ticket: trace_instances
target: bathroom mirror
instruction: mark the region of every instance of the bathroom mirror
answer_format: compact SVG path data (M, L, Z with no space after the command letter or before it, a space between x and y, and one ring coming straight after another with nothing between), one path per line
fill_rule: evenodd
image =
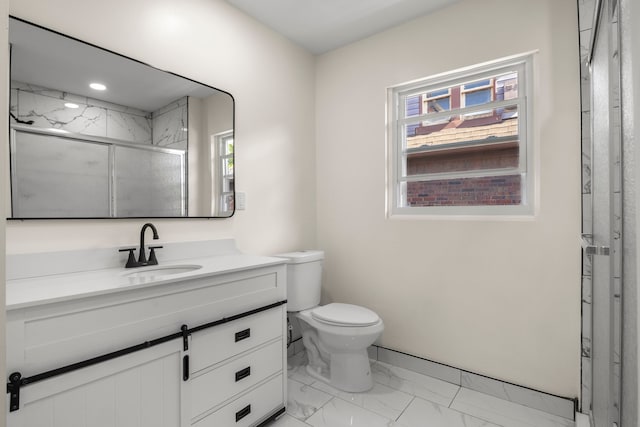
M234 211L234 99L229 93L171 73L16 18L11 17L9 27L11 52L10 128L11 162L11 219L230 217Z

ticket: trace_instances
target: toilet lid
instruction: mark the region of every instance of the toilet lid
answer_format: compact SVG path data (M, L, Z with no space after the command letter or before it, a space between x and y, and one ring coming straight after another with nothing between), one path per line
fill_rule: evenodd
M336 303L333 303L318 307L312 310L311 314L314 319L324 323L340 326L370 326L378 323L379 319L378 315L374 312L364 307L350 304Z

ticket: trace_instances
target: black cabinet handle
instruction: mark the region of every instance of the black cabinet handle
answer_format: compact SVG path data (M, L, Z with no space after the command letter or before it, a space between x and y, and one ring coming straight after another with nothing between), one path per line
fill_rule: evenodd
M251 370L250 366L249 366L235 373L235 381L237 382L251 375Z
M189 378L189 355L185 355L183 358L183 381L187 381Z
M248 328L246 329L235 333L235 342L238 342L245 339L249 338L251 334L250 333L250 328Z
M240 421L241 419L245 417L251 413L251 405L247 405L246 407L237 412L236 413L236 422Z

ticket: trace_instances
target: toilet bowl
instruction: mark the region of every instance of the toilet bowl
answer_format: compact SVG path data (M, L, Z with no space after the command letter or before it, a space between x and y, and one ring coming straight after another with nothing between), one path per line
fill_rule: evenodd
M303 339L308 358L307 372L313 377L326 382L338 389L350 392L360 392L372 389L373 383L367 349L381 334L384 328L382 320L373 312L363 307L347 304L333 303L302 311L296 314L297 318L301 320ZM331 312L330 316L318 316L317 312L324 313Z
M300 320L302 339L308 359L307 371L309 375L338 389L349 392L362 392L373 388L373 383L367 349L380 336L384 329L383 322L376 313L364 307L351 304L335 303L320 306L321 265L325 254L321 251L305 251L277 255L287 259L287 305L289 313Z

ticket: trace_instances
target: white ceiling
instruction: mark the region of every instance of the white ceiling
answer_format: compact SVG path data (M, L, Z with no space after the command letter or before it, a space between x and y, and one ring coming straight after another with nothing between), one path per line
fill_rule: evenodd
M455 3L461 0L226 0L226 1L315 54L323 53L369 36L389 28Z

